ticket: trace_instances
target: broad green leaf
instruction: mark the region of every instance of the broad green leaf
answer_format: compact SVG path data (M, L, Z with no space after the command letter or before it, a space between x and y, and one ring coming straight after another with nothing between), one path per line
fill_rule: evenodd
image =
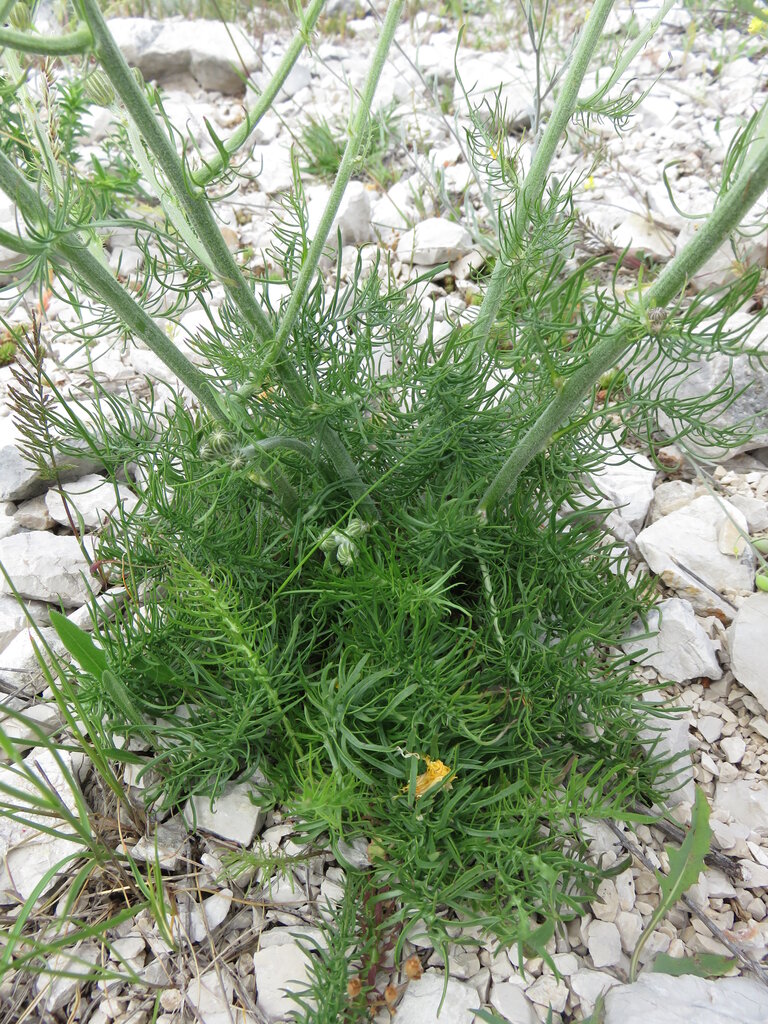
M714 978L721 977L729 972L737 963L735 959L718 954L702 953L697 953L690 957L675 958L663 953L659 953L653 962L652 971L673 976L690 975L705 978Z
M51 609L50 616L51 624L68 652L82 669L99 679L107 666L105 654L94 642L91 636L59 612Z
M669 846L665 847L669 858L669 872L665 874L657 872L661 893L660 909L667 910L693 885L697 882L699 875L705 868L705 858L709 851L712 833L709 824L709 805L706 797L702 790L697 788L690 829L679 849Z

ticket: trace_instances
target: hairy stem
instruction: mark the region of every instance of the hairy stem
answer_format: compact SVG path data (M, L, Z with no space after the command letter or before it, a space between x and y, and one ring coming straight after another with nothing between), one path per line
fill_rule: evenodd
M295 324L308 289L315 274L329 234L364 141L372 103L383 67L399 21L405 0L390 0L381 29L379 40L360 98L359 106L349 130L349 136L339 168L328 200L284 314L271 347L271 353L267 363L273 359L276 364L282 361L283 348Z
M51 240L49 250L55 258L62 256L83 279L120 317L122 321L148 345L193 393L208 411L219 419L223 418L222 409L207 379L170 341L138 304L132 299L111 274L88 249L86 241L74 232L68 234L54 233L51 214L47 206L5 155L0 150L0 187L17 205L25 220L38 226Z
M552 400L525 434L485 491L477 508L478 513L483 519L503 496L513 489L521 473L534 457L544 451L553 436L577 411L603 373L615 366L632 345L640 343L648 334L644 324L635 322L610 331L597 344L568 378L562 389ZM669 263L643 296L643 305L648 308L665 307L682 292L690 278L703 266L735 229L749 210L768 187L768 140L760 140L760 147L707 220L679 254Z
M205 193L194 187L171 141L152 110L141 87L138 83L111 34L101 13L97 0L79 0L94 37L96 53L104 71L137 127L141 136L163 172L186 218L203 245L215 274L259 338L263 340L272 336L270 320L261 308L232 255L219 229Z
M0 0L0 26L3 26L8 19L17 1L18 0Z
M566 76L515 204L511 234L514 239L523 238L530 209L540 200L545 188L548 171L560 140L576 108L580 88L614 0L596 0L583 29ZM475 351L479 354L485 348L492 326L496 319L505 293L507 263L515 257L514 251L509 251L496 261L473 331Z
M84 24L71 32L57 37L50 37L37 34L33 32L19 31L12 28L0 28L0 46L22 52L46 56L64 56L84 53L90 49L93 41L89 28Z
M25 219L36 226L50 238L48 253L61 272L70 267L92 292L118 315L123 324L152 350L192 392L206 411L217 420L228 423L229 418L219 397L204 374L182 354L139 304L135 302L104 265L90 252L84 239L74 231L67 233L54 233L49 208L0 150L0 188L15 202ZM269 465L270 481L289 512L296 508L299 496L280 470Z
M302 50L307 43L324 5L326 0L311 0L306 10L300 14L300 26L281 61L271 80L259 96L254 108L247 112L245 119L224 143L224 148L229 156L225 158L220 152L206 162L205 166L191 175L191 181L195 186L202 187L211 182L227 165L228 161L248 140L264 115L271 107L277 95L295 64Z
M232 255L217 225L205 193L194 186L171 142L155 116L145 96L110 33L98 6L98 0L79 0L94 36L97 55L110 82L126 107L138 130L163 171L184 215L196 233L208 257L212 269L249 327L261 341L273 338L272 326ZM326 426L322 431L321 441L339 477L350 495L371 516L375 515L375 506L348 451L336 432ZM275 368L282 385L293 402L301 409L313 402L310 391L291 362L281 358ZM293 299L297 313L303 301L310 274L302 289L301 279L294 290ZM405 0L396 0L399 10Z
M590 105L603 98L620 79L634 59L656 32L659 26L670 10L675 4L677 0L664 0L664 2L650 22L641 30L637 37L622 53L608 79L594 93L577 103L577 110L588 110Z

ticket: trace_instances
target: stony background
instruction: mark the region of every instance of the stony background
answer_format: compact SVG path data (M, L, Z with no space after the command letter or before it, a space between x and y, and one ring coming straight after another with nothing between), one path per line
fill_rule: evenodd
M686 755L669 808L681 824L690 822L694 780L710 799L716 861L652 936L643 957L739 951L742 963L731 977L716 982L648 974L627 986L628 957L660 898L654 869L669 867L662 829L593 826L590 851L608 867L634 852L633 866L603 883L589 913L560 930L549 951L556 966L467 940L453 946L441 1024L469 1024L482 1004L513 1024L583 1020L607 991L606 1024L755 1023L768 1021L768 970L759 966L768 951L768 593L755 592L756 557L745 539L768 530L768 422L766 432L736 458L701 474L673 446L666 450L668 472L658 473L642 452L609 460L596 479L612 511L611 530L629 549L634 573L653 572L659 591L658 637L649 642L629 635L623 649L638 660L637 672L681 709L661 738L666 749ZM155 823L131 850L138 859L158 848L179 909L183 956L170 952L147 913L126 924L113 946L160 995L158 1024L280 1021L294 1006L283 991L306 979L307 955L298 944L322 941L316 916L343 894L344 868L327 853L285 874L226 876L224 854L242 847L300 856L289 821L250 802L250 784L232 782L213 810L198 798L182 814ZM661 264L679 249L696 225L682 215L709 211L731 134L765 99L765 50L744 24L705 26L698 11L675 7L633 68L638 91L667 69L623 136L604 126L570 133L554 172L582 171L578 195L584 242L608 252L650 255ZM482 263L482 177L476 181L462 139L463 92L454 68L456 19L421 10L401 27L376 103L397 105L396 182L385 190L363 181L352 182L339 215L342 266L349 273L360 246L382 248L397 280L405 282L428 266L448 261L452 272L420 295L438 333L472 312L472 269ZM377 18L342 0L328 5L345 33L323 35L293 71L274 109L260 124L239 188L218 207L228 239L257 275L275 274L268 251L280 195L291 186L290 145L309 116L345 122L350 85L360 85L377 35ZM88 629L86 559L74 537L61 495L24 462L6 399L10 370L0 369L0 557L54 649L60 649L46 613L59 600ZM204 117L224 136L243 117L243 85L232 40L218 23L120 18L111 23L127 59L162 86L167 114L209 152ZM464 84L476 97L501 85L510 129L523 123L531 107L534 56L524 36L513 40L497 12L470 17L459 63ZM42 978L21 990L39 1019L148 1024L154 993L117 980L86 987L78 1005L76 980ZM53 730L60 720L39 672L23 615L0 581L0 682L5 700ZM69 844L0 820L0 906L26 896ZM174 390L179 385L154 355L137 342L100 339L89 352L98 376L112 388L142 390L147 374ZM404 987L397 1024L433 1024L442 997L445 965L416 927L406 951L418 954L427 973ZM49 368L63 387L85 384L83 350L66 332L75 312L55 297L48 307ZM93 532L118 502L136 501L127 482L118 494L97 474L85 471L66 485L66 499ZM695 284L727 283L752 262L766 263L764 231L723 247ZM235 30L237 49L258 86L289 38L283 30L263 35L254 49L252 32ZM141 269L143 254L127 229L106 239L111 265L128 283ZM754 386L731 413L734 419L764 408L768 377L744 361L734 372ZM608 26L615 41L629 25L653 15L654 3L619 5ZM203 320L194 305L167 328L181 344L193 339ZM32 749L28 755L71 805L72 796L51 756ZM101 146L109 116L95 113L82 152L84 161ZM308 180L310 229L318 220L329 187ZM692 385L705 392L723 367L716 358L699 366ZM556 14L557 38L565 47L576 23L568 12ZM73 754L69 761L85 788L89 765ZM85 942L77 956L95 964L102 950ZM363 845L345 850L350 865L366 864ZM444 117L428 99L434 91L457 116ZM0 224L12 229L15 212L0 200ZM0 996L19 999L13 978L4 980ZM678 209L671 203L661 176L666 165ZM286 286L272 282L268 298L279 303ZM130 767L124 782L135 787L137 770ZM120 592L102 595L100 602L120 601Z

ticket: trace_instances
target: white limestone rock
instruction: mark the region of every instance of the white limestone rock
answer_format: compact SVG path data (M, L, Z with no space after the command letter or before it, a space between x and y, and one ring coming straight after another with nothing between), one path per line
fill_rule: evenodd
M746 752L746 742L740 735L736 734L723 738L720 742L721 748L728 762L732 764L736 764L740 763Z
M454 103L457 113L466 114L469 106L494 110L498 98L507 128L529 123L533 110L533 101L535 73L531 60L521 49L517 48L501 52L488 51L476 56L465 56L460 65L461 82L457 81L454 88Z
M142 836L130 851L133 858L138 861L152 863L157 862L164 871L176 871L186 866L188 858L188 834L183 822L178 817L174 817L158 824L151 835Z
M28 618L19 602L12 595L0 595L0 652L5 649L8 645L28 624ZM49 621L47 616L48 606L40 602L26 602L27 607L35 622L44 625Z
M768 1019L768 1006L765 987L748 977L726 978L711 981L691 975L676 977L661 974L649 973L642 975L635 984L618 986L611 989L606 996L604 1024L705 1024L765 1024Z
M223 889L209 897L200 904L188 894L177 900L181 925L191 941L197 943L205 941L211 934L226 918L232 903L233 893L231 889Z
M289 191L293 184L293 172L291 162L290 151L275 143L267 145L255 145L252 150L252 157L244 163L242 173L246 176L253 176L260 191L268 195L273 195Z
M738 682L751 692L764 709L768 709L768 664L766 646L768 642L768 592L758 592L749 597L739 609L727 633L731 662L731 669Z
M234 894L231 889L225 888L215 893L203 901L203 912L208 930L212 931L224 922L230 910Z
M71 865L65 860L82 848L80 841L66 838L74 832L63 820L47 815L34 815L21 797L10 796L10 800L17 806L27 821L23 824L5 815L0 817L0 904L17 903L18 898L26 901L49 870L61 864L61 872L71 871ZM11 786L32 798L39 798L38 784L51 791L72 814L78 814L75 794L72 789L74 773L70 754L65 750L58 750L58 758L48 749L40 747L32 750L22 763L29 773L37 777L37 784L9 767L0 766L0 781L6 786ZM48 828L53 828L60 834L54 835L34 829L35 821ZM43 889L41 895L54 885L60 873L56 871Z
M768 445L768 369L747 354L729 355L713 346L710 355L676 366L664 358L641 373L650 395L664 400L664 406L658 409L658 423L661 430L673 437L684 431L686 447L700 457L711 460L727 458ZM725 385L735 396L729 406L708 412L707 419L719 428L733 428L737 430L739 443L734 446L715 443L708 428L700 429L690 422L685 412L675 413L676 408L685 409L685 399L708 399ZM744 348L768 350L768 323L740 310L729 317L727 327L729 331L753 332L743 342ZM714 329L716 321L703 321L698 330ZM737 267L736 277L744 271ZM764 252L760 251L760 260L764 259Z
M291 69L276 97L276 103L292 98L303 89L307 88L311 83L312 76L310 68L303 62L297 61ZM257 71L253 77L253 81L259 90L263 90L271 80L271 73L266 71Z
M510 1024L537 1024L537 1018L531 1002L520 985L507 981L499 982L494 980L490 990L489 1001L494 1010Z
M709 496L702 496L680 509L658 520L638 535L637 546L653 572L661 576L662 580L681 597L688 599L696 610L704 614L716 614L723 618L733 618L734 608L728 601L728 595L752 593L756 558L749 545L745 544L740 554L723 552L719 543L721 528L730 517L745 534L748 530L744 515L728 502Z
M475 1018L473 1012L479 1005L480 1000L477 992L472 986L449 978L444 994L444 978L442 974L427 972L418 980L410 982L397 1009L397 1024L472 1024Z
M45 490L46 485L38 468L29 464L13 444L8 444L0 448L0 501L20 501L31 497Z
M768 835L768 781L763 779L753 782L746 779L738 779L732 782L717 782L713 804L713 812L723 813L742 825L759 834Z
M768 887L768 865L762 864L745 858L740 860L739 863L741 869L744 887L751 889L763 889Z
M0 539L16 534L23 531L23 527L14 516L16 505L12 502L8 501L6 502L0 502Z
M661 602L648 614L648 629L639 620L630 628L629 637L640 636L647 632L656 633L655 636L637 640L627 639L622 644L624 651L644 664L652 666L664 680L681 682L700 677L716 680L722 677L722 670L718 662L712 642L696 618L691 603L674 597Z
M667 794L667 803L671 808L683 803L693 804L695 797L693 770L690 754L691 740L689 730L691 723L690 712L677 708L678 712L673 718L653 718L641 733L642 739L654 753L663 757L673 756L675 759L669 768L670 776L666 781ZM643 694L643 698L648 704L660 703L666 710L672 710L669 701L659 700L659 696L649 691Z
M49 734L55 732L63 723L61 711L55 703L41 703L25 708L23 712L24 719L1 714L4 706L0 706L0 728L6 738L14 740L18 749L25 747L32 747L40 741L40 733ZM0 752L0 759L5 761L9 760L4 752Z
M450 263L468 254L473 248L472 238L467 230L461 225L442 218L433 217L421 222L413 229L402 235L397 247L397 258L404 263L412 263L423 266L433 266L446 262Z
M37 978L36 987L38 994L43 994L42 1003L46 1014L55 1014L66 1006L71 1001L80 985L77 976L86 976L90 974L93 966L100 962L102 950L96 942L79 942L71 950L50 957L47 962L47 968Z
M682 480L671 480L660 483L655 489L650 512L650 519L651 523L691 503L697 495L697 488L692 484Z
M737 493L729 496L728 500L745 515L751 535L768 528L768 503L751 496Z
M619 910L619 899L616 885L612 879L603 879L598 886L595 899L589 903L594 917L601 921L614 922Z
M571 990L579 997L581 1009L584 1014L591 1014L599 996L604 994L611 988L619 984L618 979L605 972L583 968L570 977Z
M723 286L741 277L743 273L743 267L759 263L764 256L759 238L740 235L733 235L734 246L729 238L722 244L692 279L693 286L700 289ZM676 256L696 234L704 221L698 220L688 220L681 228L675 243Z
M526 994L532 1002L556 1013L560 1013L564 1011L569 994L567 985L563 980L555 978L552 974L543 974L526 989Z
M702 715L696 721L696 727L708 744L713 744L719 740L722 733L724 722L720 717L713 715Z
M257 1007L270 1023L286 1019L292 1012L298 1010L298 1004L290 997L290 993L303 992L308 987L309 977L309 955L293 940L292 942L260 949L253 956L257 993ZM309 1000L310 1005L315 1005Z
M397 241L401 233L410 230L420 217L418 202L425 202L426 213L432 214L434 205L428 196L423 195L423 186L419 175L411 175L394 183L382 197L373 203L371 211L371 222L375 234L383 244L390 245Z
M116 18L108 20L108 25L128 63L138 67L145 78L167 83L190 75L203 89L241 96L245 91L245 78L257 68L257 57L254 47L245 34L237 26L211 20L178 21L174 20L160 21L144 18Z
M615 923L620 935L622 947L624 951L630 954L634 951L636 945L643 928L643 924L642 919L639 913L633 911L621 910L617 916Z
M36 645L49 667L51 662L36 634L30 628L23 628L0 654L0 680L15 690L28 693L41 692L48 684L43 674L35 649ZM54 629L48 627L41 629L42 636L57 658L65 655L65 649Z
M653 496L653 484L656 472L655 467L646 456L634 452L621 450L608 457L602 467L592 474L594 484L610 503L605 507L617 509L621 517L627 521L634 531L640 530L646 518Z
M248 846L264 822L265 814L259 805L251 800L251 795L259 796L252 782L229 782L215 800L212 807L209 797L201 795L192 796L185 807L184 816L190 827L208 831L225 839Z
M101 585L97 578L90 576L89 566L75 537L36 532L19 534L0 540L0 559L22 597L63 605L68 608L78 607L86 603L91 595L99 592ZM10 588L4 577L0 582L0 593L10 594Z
M587 946L595 968L599 968L615 966L620 962L622 954L620 934L616 925L610 922L598 920L594 920L587 926Z
M186 998L195 1011L195 1019L202 1024L231 1024L236 1021L240 1024L258 1024L256 1015L233 1006L234 984L231 974L224 965L218 966L192 978L186 988ZM176 1006L176 1000L170 1000L170 1007ZM164 1016L161 1020L172 1019ZM178 1006L182 1005L180 1000Z
M356 870L367 870L371 864L368 848L369 844L365 838L359 837L348 843L342 839L338 840L334 850L337 859L342 866L348 866Z
M341 231L342 245L360 245L373 240L374 235L371 220L371 194L362 181L351 181L346 189L328 235L328 245L335 246L337 239L337 231ZM308 201L307 206L308 234L311 239L316 233L330 193L324 185L307 190Z
M90 474L61 488L77 525L79 515L87 529L95 530L103 525L120 504L128 514L134 509L138 500L135 494L127 487L121 484L116 487L96 474ZM51 518L57 523L64 526L70 525L62 495L57 489L50 489L45 496L45 502Z
M50 529L54 526L54 521L51 517L45 501L45 496L41 494L22 502L18 507L14 515L14 519L22 529L37 531L44 531Z
M675 235L641 214L629 213L621 222L614 231L612 236L614 244L622 250L627 249L635 253L644 253L662 259L669 259L675 252ZM645 103L640 109L645 111Z

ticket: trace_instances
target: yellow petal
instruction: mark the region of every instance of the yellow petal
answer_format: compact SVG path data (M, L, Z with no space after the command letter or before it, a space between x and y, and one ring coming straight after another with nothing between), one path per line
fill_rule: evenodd
M416 781L415 794L418 799L435 786L451 773L451 769L440 760L433 760L426 756L424 759L427 765L427 771L418 776Z

